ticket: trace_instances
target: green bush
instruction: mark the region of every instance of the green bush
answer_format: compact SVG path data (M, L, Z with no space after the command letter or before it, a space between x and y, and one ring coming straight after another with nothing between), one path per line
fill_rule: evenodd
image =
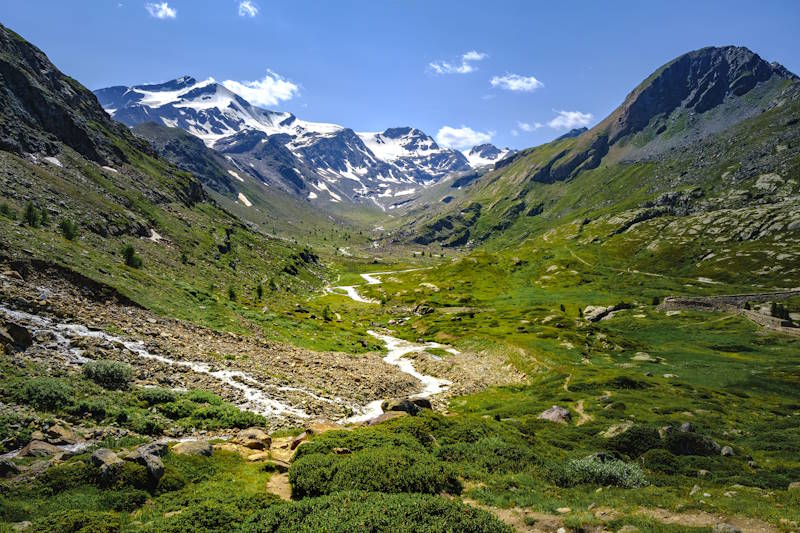
M334 448L346 448L352 452L356 452L366 449L386 447L398 449L406 449L411 451L424 452L425 448L421 445L419 441L406 434L389 432L382 428L366 428L355 431L331 431L323 434L298 448L295 456L295 460L314 454L330 454Z
M142 261L141 257L137 255L135 248L130 244L125 244L122 249L122 254L126 265L133 268L142 268Z
M77 225L72 221L68 219L62 219L59 224L59 229L61 233L64 238L70 241L74 240L77 235L78 231Z
M166 465L165 468L164 474L158 482L155 492L161 494L177 491L183 488L186 484L186 479L182 473L172 465Z
M81 461L75 461L67 463L53 466L44 471L41 475L36 478L36 482L42 491L51 495L56 494L83 485L92 483L95 478L95 470L89 465Z
M157 417L149 414L142 415L137 413L128 423L128 426L134 431L140 434L154 436L163 434L166 425Z
M237 428L242 429L255 426L266 426L266 420L264 416L248 411L244 411L230 404L223 405L203 405L194 410L189 419L183 422L183 426L189 426L202 429L216 429Z
M475 443L461 443L445 445L436 450L436 455L440 460L451 463L461 463L463 467L480 469L490 473L503 472L518 472L526 469L539 462L537 458L527 447L509 443L496 437L483 438Z
M104 512L92 512L73 509L52 514L36 521L32 524L31 531L35 532L50 533L54 532L63 533L118 533L121 529L119 517L112 513Z
M137 489L124 489L117 491L104 491L100 499L101 506L120 512L132 512L142 506L150 496L148 492Z
M171 390L162 388L157 388L144 388L139 391L138 398L151 406L175 401L177 397L176 393Z
M642 487L648 484L639 465L626 463L618 460L611 460L601 461L593 457L588 457L583 459L569 461L565 466L556 467L551 473L556 484L563 487L570 487L585 484L610 485L625 488L635 488Z
M666 449L676 455L690 455L707 456L714 455L718 452L711 439L696 433L675 431L667 435L665 445Z
M217 395L211 392L203 390L192 390L187 393L185 397L189 400L196 403L205 403L213 405L221 405L223 402L221 398Z
M104 420L108 412L108 407L105 401L101 399L81 399L69 406L66 410L72 415L82 417L87 416L91 416L94 420L99 421Z
M649 450L659 447L662 445L658 430L652 427L640 425L634 425L626 431L609 439L606 443L607 448L626 455L632 458L638 457Z
M324 531L330 533L342 533L355 531L390 532L401 530L407 533L458 532L483 533L509 533L513 531L511 527L503 523L486 511L469 507L459 501L436 496L416 494L390 494L355 492L342 492L328 496L268 506L246 519L239 530L245 533L265 532L286 533L301 531Z
M127 389L133 377L133 372L131 366L124 363L108 360L98 360L87 362L83 367L83 376L108 389Z
M0 204L0 216L2 216L9 219L14 220L16 219L16 213L8 204L4 202L4 203Z
M25 224L31 227L36 228L40 226L42 221L41 216L40 210L35 207L33 203L29 201L26 203L23 214L23 220Z
M659 472L665 474L671 475L679 473L681 468L680 463L675 455L664 449L656 448L646 452L639 458L644 467L652 471Z
M73 394L73 389L69 385L58 379L54 378L34 378L27 381L23 386L20 395L20 401L33 406L39 409L48 409L52 410L64 408L70 403L70 399Z
M419 453L401 449L385 448L374 448L347 455L312 455L294 461L289 472L289 479L292 486L292 495L296 498L322 495L340 491L355 490L375 491L387 493L398 493L403 492L437 494L443 492L460 494L462 488L460 482L451 467L427 453Z
M158 411L168 418L175 420L190 417L198 407L195 403L185 399L179 399L179 400L161 404L157 406Z
M124 461L121 466L118 474L112 478L105 480L98 479L98 484L104 488L118 490L134 489L145 490L151 488L151 481L146 467L140 464L130 461Z

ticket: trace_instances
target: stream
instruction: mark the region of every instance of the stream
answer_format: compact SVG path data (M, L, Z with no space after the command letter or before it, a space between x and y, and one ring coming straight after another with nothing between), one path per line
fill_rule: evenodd
M74 341L80 338L98 339L123 347L140 358L154 360L168 365L185 367L194 372L207 375L218 380L228 387L240 391L244 400L238 403L238 407L266 416L289 416L304 419L312 417L302 409L274 399L265 389L299 392L320 401L345 405L355 414L338 421L343 424L367 421L383 413L381 406L383 399L377 399L365 405L350 405L339 398L325 398L303 388L262 383L247 372L236 370L217 369L207 362L178 360L150 352L142 341L129 340L80 324L61 322L54 319L8 308L0 304L0 315L19 323L29 329L34 338L46 348L56 351L70 363L79 365L90 361ZM406 356L412 353L419 353L431 348L443 349L457 355L457 350L435 342L415 343L370 330L369 334L386 344L387 352L384 361L420 381L422 389L414 396L427 398L445 390L451 385L449 381L420 373ZM344 292L334 292L362 303L378 303L360 296L356 286L333 287ZM397 272L361 274L367 285L381 284L381 280L375 276L392 274Z

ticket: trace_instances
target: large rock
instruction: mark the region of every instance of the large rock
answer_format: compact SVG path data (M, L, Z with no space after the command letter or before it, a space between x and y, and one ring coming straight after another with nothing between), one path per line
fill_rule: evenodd
M368 426L372 426L398 418L409 416L408 413L401 411L393 411L389 412L386 412L368 421L367 424Z
M25 350L33 344L33 338L31 333L23 326L9 320L5 320L3 325L0 329L4 330L0 335L0 342L8 343L8 339L10 339L13 346L22 350Z
M800 491L800 482L791 482L788 486L787 490L790 491Z
M271 444L271 438L267 432L260 428L252 427L240 431L233 442L240 444L247 448L258 450L262 450L269 449Z
M721 455L727 457L731 457L735 455L733 448L729 446L725 446L721 448Z
M102 448L95 451L91 456L91 463L100 470L101 477L106 478L110 477L120 470L123 462L116 453L109 449L105 448Z
M55 455L61 453L61 449L56 446L44 441L36 440L31 440L19 453L19 457L43 457Z
M727 523L718 523L712 527L712 533L742 533L741 529L731 524Z
M169 450L167 443L152 442L148 444L140 446L126 457L126 459L133 461L146 467L149 475L153 481L158 481L164 474L165 467L161 459Z
M172 452L181 455L204 456L211 456L213 452L213 449L209 441L205 440L197 440L193 441L187 441L179 443L172 447Z
M571 418L571 414L569 410L565 408L555 405L541 413L537 418L554 422L559 423L567 424Z
M382 403L382 410L386 413L396 411L405 412L413 416L419 413L423 409L431 409L432 407L430 400L426 398L406 398L404 399L399 399L387 400Z
M46 437L48 442L52 444L75 444L81 440L80 436L70 428L58 424L48 428L45 432Z
M10 460L5 458L0 458L0 477L4 478L12 476L17 474L20 472L20 468L16 464Z

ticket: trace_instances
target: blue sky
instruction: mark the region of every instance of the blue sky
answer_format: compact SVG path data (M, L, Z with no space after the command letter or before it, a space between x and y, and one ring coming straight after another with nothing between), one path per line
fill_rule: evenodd
M662 64L684 52L705 46L733 44L747 46L769 61L778 61L794 72L800 72L800 1L592 1L552 2L522 1L322 0L316 1L220 0L4 0L0 21L42 48L60 69L91 88L162 81L184 75L230 81L229 86L250 88L249 95L269 108L290 111L307 120L335 122L363 132L410 124L453 145L489 139L498 146L525 147L548 141L571 126L598 122L622 102L627 92Z

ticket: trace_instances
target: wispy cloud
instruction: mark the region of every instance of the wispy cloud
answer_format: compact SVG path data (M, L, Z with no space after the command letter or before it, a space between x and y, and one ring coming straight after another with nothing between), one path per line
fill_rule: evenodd
M557 116L548 122L548 126L554 129L574 129L572 128L587 126L593 118L592 113L583 113L579 111L567 111L561 110L557 112Z
M491 86L507 90L518 92L532 92L537 89L543 87L544 84L533 76L523 76L516 74L507 74L502 76L494 76L490 82Z
M518 121L517 125L519 129L525 132L532 132L544 127L544 125L538 122L530 123Z
M482 132L476 131L469 127L463 126L459 128L455 128L448 126L444 126L438 132L436 136L437 142L445 147L463 150L478 145L490 142L495 132Z
M436 74L468 74L478 69L473 63L481 61L487 58L488 54L472 50L463 54L460 59L460 63L453 63L445 61L436 61L429 63L428 67Z
M152 17L160 19L175 19L177 15L177 10L169 6L167 2L163 2L161 3L149 3L145 4L145 8Z
M252 18L256 16L259 12L259 8L257 4L250 0L243 0L239 2L238 11L238 15L241 17L248 17Z
M300 88L298 85L274 72L268 69L265 76L262 80L248 81L241 81L227 80L222 82L222 85L251 103L258 106L272 106L276 105L280 102L289 100L299 94Z

